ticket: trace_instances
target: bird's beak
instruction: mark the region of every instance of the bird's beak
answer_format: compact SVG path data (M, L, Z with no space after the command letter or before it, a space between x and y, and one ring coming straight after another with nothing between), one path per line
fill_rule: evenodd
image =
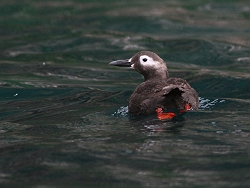
M130 59L125 59L127 60L118 60L110 62L109 65L117 66L124 67L132 67L132 65L133 63L128 60Z

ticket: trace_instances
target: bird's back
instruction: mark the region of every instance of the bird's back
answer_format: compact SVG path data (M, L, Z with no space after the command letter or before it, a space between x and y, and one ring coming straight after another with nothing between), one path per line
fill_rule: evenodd
M144 82L139 85L133 93L130 98L129 105L129 111L130 115L134 116L141 115L148 115L156 113L156 108L163 108L164 110L175 109L183 109L188 102L194 110L198 109L198 95L194 89L184 80L179 78L170 78L166 80L149 80Z

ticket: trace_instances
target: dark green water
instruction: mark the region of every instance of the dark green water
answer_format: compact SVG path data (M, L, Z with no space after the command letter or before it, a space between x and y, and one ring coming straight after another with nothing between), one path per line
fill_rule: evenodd
M225 187L250 187L250 23L250 2L246 0L175 0L168 1L158 0L154 1L144 0L131 1L71 0L60 1L46 0L0 1L0 183L0 187L30 187L34 188L75 187ZM130 119L127 112L128 98L135 88L143 80L139 74L131 70L107 66L110 61L118 59L129 58L139 50L148 50L156 52L166 61L172 77L180 77L187 80L198 91L200 98L200 107L198 111L185 114L185 120L161 122L152 117L140 119Z

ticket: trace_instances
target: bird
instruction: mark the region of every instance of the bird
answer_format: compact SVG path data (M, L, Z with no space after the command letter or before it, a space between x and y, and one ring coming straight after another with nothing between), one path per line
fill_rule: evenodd
M199 105L198 95L195 89L191 87L189 83L185 80L180 78L171 78L170 79L166 62L155 53L150 51L140 51L133 56L129 59L121 60L116 60L109 63L109 65L115 66L126 67L130 67L138 72L143 75L144 81L139 85L136 88L130 97L128 107L128 111L131 116L146 116L154 114L157 114L158 119L164 120L165 119L170 119L189 110L197 110ZM176 109L178 112L177 114Z

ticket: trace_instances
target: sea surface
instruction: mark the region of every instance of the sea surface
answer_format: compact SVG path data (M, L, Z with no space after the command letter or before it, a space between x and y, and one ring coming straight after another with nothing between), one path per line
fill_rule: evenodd
M250 187L250 0L244 0L140 0L134 1L122 0L118 1L112 0L9 0L0 2L0 187L17 188L61 188L100 187L104 188L151 187L163 188L168 187L214 187L219 188ZM119 59L128 59L140 50L149 50L155 52L167 62L170 76L186 79L198 92L200 104L199 110L186 113L182 118L176 120L160 121L154 116L138 118L131 118L128 113L128 99L133 91L143 80L142 76L131 69L109 66L108 62Z

